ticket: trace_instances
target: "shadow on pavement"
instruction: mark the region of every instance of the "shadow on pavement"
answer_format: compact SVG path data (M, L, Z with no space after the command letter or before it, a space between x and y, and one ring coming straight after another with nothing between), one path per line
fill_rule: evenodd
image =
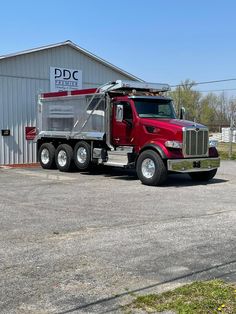
M92 171L88 172L80 172L80 174L85 175L93 175L107 177L117 180L123 180L130 181L139 180L137 176L136 171L132 169L125 169L105 166L101 166L93 169ZM167 186L174 187L190 186L203 185L207 185L218 184L228 182L228 180L218 179L217 177L208 182L200 181L194 181L186 174L175 174L171 173L173 174L169 174L168 178L164 185L157 187L169 187Z
M206 272L218 269L218 268L228 266L236 263L236 259L222 264L220 264L207 268L197 271L188 273L188 274L170 279L165 281L159 282L155 284L143 287L138 289L126 291L126 292L118 294L114 296L105 298L76 307L73 308L62 312L58 312L57 314L65 314L84 309L97 305L117 299L127 295L131 295L140 292L153 288L166 284L175 282L176 280L177 282L180 280L189 278L195 275L198 275L203 273ZM219 276L212 276L214 280L216 278L221 278L225 276L223 275ZM231 272L230 274L235 274L235 272ZM112 310L107 311L111 313ZM105 313L107 312L102 312Z

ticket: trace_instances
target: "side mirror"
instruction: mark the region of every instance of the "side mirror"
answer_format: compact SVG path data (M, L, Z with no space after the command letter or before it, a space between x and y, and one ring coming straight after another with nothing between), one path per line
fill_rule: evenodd
M184 107L181 107L180 112L180 119L185 119L185 113L186 111Z
M116 121L118 122L122 122L123 120L123 105L117 105L116 108Z

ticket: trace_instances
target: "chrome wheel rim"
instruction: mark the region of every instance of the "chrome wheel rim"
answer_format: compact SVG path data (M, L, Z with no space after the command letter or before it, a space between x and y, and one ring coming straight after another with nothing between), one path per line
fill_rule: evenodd
M67 155L65 151L64 150L60 150L58 153L58 157L57 158L59 166L64 167L66 165L67 161Z
M155 164L153 160L149 158L145 158L147 159L144 159L141 166L141 170L144 177L148 179L152 178L155 172Z
M84 164L86 162L87 158L87 152L85 148L83 147L79 147L77 151L77 160L80 164Z
M50 160L49 151L48 149L44 148L41 153L41 161L44 165L48 164Z

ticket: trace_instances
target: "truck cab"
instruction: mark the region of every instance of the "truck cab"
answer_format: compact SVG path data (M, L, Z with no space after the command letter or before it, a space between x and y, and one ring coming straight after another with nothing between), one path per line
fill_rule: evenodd
M154 141L158 141L157 146L161 140L161 136L167 137L169 136L167 128L172 120L176 119L176 115L173 106L171 98L159 96L131 96L129 97L118 97L113 100L112 131L112 138L114 146L125 145L130 145L135 146L135 151L139 151L143 146ZM160 134L164 127L164 134ZM170 128L171 133L174 128Z

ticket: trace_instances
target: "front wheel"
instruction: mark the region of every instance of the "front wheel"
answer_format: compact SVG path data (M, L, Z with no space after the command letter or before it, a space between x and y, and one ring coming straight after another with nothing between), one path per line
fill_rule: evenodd
M146 185L155 186L163 184L166 181L167 177L167 170L163 161L159 155L154 151L150 150L146 150L148 151L143 151L138 158L137 162L136 167L137 174L141 182Z
M189 176L193 179L191 180L198 181L208 181L212 179L215 175L217 173L217 169L211 169L213 170L199 172L195 172L189 173Z

